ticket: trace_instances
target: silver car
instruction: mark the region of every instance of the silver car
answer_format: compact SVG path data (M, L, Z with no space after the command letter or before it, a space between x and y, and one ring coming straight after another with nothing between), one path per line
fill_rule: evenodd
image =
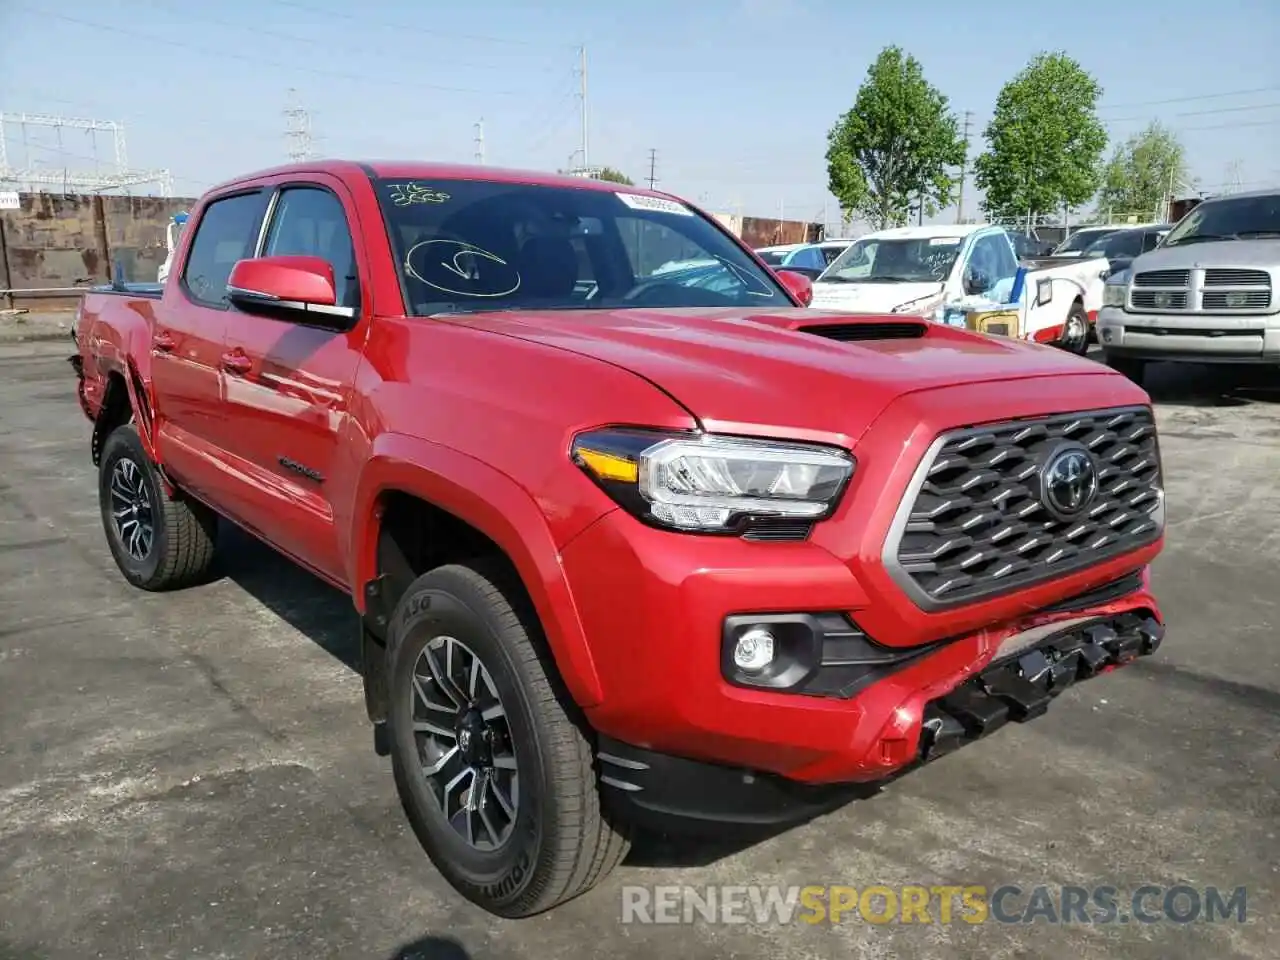
M1187 213L1156 248L1137 257L1128 269L1109 277L1097 321L1098 338L1108 364L1141 384L1148 361L1184 361L1206 363L1280 364L1280 302L1273 293L1280 282L1280 189L1209 198Z

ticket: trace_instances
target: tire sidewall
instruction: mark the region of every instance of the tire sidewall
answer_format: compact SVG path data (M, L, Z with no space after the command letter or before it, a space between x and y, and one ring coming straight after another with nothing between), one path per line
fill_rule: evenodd
M109 436L103 447L99 472L99 497L102 520L109 548L119 568L127 580L136 586L150 582L155 577L163 562L166 543L164 496L157 474L143 447L135 427L130 424L116 428ZM121 541L111 514L111 480L116 464L123 459L132 460L142 476L151 504L153 531L152 543L148 556L142 561L135 560Z
M437 868L468 898L492 909L521 900L536 876L543 851L550 797L546 782L546 765L535 736L537 724L524 687L524 678L483 606L479 610L463 596L443 585L424 585L411 588L401 599L391 625L388 658L389 683L388 728L393 768L402 803L416 834ZM450 826L421 773L412 725L412 672L419 655L430 639L444 635L463 641L478 656L494 682L508 716L519 775L516 827L498 851L479 851L465 842Z
M1075 303L1068 313L1066 325L1064 329L1064 346L1071 352L1083 355L1088 352L1090 326L1087 312L1081 304ZM1073 326L1073 321L1077 321L1082 333L1077 339L1069 336Z

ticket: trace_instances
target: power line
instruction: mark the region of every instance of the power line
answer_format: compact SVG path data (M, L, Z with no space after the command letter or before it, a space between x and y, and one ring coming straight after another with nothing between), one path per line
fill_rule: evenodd
M243 54L230 50L205 47L185 41L168 39L113 25L53 13L23 4L16 4L31 13L48 18L125 36L164 46L184 48L210 57L239 60L258 66L271 66L285 70L363 83L373 83L385 87L392 85L403 88L419 88L445 92L475 94L490 96L517 96L517 91L484 90L386 79L309 67L303 67L264 58L257 54Z
M1114 104L1105 104L1099 105L1099 110L1122 109L1151 106L1156 106L1216 99L1237 96L1241 96L1280 91L1280 86L1271 86L1259 88L1171 98L1160 100Z
M371 19L368 13L354 14L315 6L293 0L271 0L278 5L292 7L313 14L332 17L355 22L366 28L371 25L379 26L399 32L407 32L450 39L522 46L536 48L557 48L574 49L579 45L565 42L549 43L519 39L439 31L408 23L387 21L380 18Z
M1248 128L1276 126L1280 124L1280 120L1270 120L1266 121L1237 122L1231 123L1187 127L1181 128L1185 131L1193 131Z

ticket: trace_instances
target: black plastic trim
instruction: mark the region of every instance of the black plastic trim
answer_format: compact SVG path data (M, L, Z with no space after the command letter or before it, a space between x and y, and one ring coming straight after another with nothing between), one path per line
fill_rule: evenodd
M842 613L822 612L788 612L771 614L755 613L733 615L726 618L722 628L721 653L721 673L727 682L738 687L769 690L800 695L849 699L868 686L953 642L953 637L916 647L894 648L875 643L852 619ZM733 648L744 632L757 627L767 628L775 637L775 661L765 671L753 674L740 670L733 661Z

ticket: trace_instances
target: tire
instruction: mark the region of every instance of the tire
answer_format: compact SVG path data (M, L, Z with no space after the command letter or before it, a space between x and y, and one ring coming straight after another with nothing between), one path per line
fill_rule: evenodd
M1090 325L1087 312L1080 301L1075 301L1069 311L1066 320L1062 336L1058 343L1061 348L1077 355L1087 355L1090 339Z
M115 562L127 581L142 590L159 591L174 589L200 581L209 571L216 551L217 515L203 504L167 496L157 470L144 449L134 423L117 427L104 442L99 469L99 500L104 531ZM135 512L118 519L113 513L129 509ZM143 536L149 519L150 539Z
M517 581L497 564L445 565L419 576L399 600L390 624L388 642L388 736L396 785L405 814L431 861L457 891L491 913L510 919L543 912L591 889L621 861L630 847L629 829L613 822L602 808L591 743L547 653L538 621ZM480 811L470 812L460 808L480 783ZM469 727L478 714L492 718L486 725ZM452 687L445 679L452 655ZM463 748L487 755L469 759ZM457 782L456 795L442 789ZM433 666L424 655L430 646Z
M1106 365L1124 375L1140 386L1144 385L1146 366L1146 361L1138 359L1108 355L1105 359Z

